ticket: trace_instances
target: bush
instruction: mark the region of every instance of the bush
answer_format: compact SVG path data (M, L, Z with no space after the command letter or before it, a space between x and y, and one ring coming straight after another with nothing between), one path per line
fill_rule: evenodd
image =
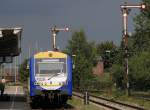
M124 69L122 65L120 65L114 64L111 69L113 82L115 83L117 88L124 89L125 87L124 88L125 83L124 78L124 74L123 76L124 72L123 69Z
M129 79L131 88L135 90L150 90L150 53L148 52L143 52L131 58L129 64Z

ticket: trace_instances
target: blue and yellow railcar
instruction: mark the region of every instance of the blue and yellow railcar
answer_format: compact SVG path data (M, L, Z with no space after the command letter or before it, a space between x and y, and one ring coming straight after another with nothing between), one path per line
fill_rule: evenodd
M34 101L41 101L41 99L47 99L52 102L55 103L64 103L66 102L68 98L72 96L72 58L68 55L64 53L57 51L49 51L47 52L40 52L34 55L30 58L30 79L29 86L30 98Z

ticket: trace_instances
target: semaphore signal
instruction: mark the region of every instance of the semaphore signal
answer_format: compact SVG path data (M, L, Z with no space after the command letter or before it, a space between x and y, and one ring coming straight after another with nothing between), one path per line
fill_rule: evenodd
M128 76L129 72L128 61L128 37L129 37L127 28L128 28L127 24L128 18L128 16L131 10L131 8L138 8L142 10L145 10L146 9L146 5L145 4L141 4L135 5L127 4L125 1L124 5L119 6L121 7L121 8L123 19L123 41L125 52L125 59L124 57L125 65L125 75L126 89L126 94L128 97L129 93L129 81Z
M68 27L64 28L58 28L55 26L50 29L50 30L52 33L52 46L54 50L57 50L56 43L56 35L57 35L59 31L67 31L65 32L69 31L69 28Z

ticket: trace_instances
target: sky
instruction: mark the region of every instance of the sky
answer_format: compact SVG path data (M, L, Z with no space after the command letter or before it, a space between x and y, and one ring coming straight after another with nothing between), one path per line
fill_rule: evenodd
M97 43L102 42L108 40L108 41L113 41L117 46L121 40L122 32L122 17L120 7L120 5L126 2L135 4L140 3L140 0L0 0L0 27L23 27L22 38L22 50L21 59L27 57L29 54L29 47L31 50L30 55L35 53L37 49L40 51L44 51L51 50L52 47L51 42L51 34L49 29L55 25L58 27L64 27L68 26L71 30L68 32L60 32L57 37L57 44L62 51L66 47L69 39L71 39L72 32L82 29L85 31L88 41L94 41ZM133 23L132 19L135 15L139 13L138 9L133 9L129 17L129 32L133 32L134 28L133 27L134 23Z

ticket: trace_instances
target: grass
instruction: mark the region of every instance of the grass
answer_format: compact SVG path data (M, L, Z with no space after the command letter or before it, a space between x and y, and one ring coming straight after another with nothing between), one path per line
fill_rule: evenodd
M101 93L95 92L97 93L91 93L94 95L105 97L109 99L112 99L117 101L121 101L126 103L135 105L145 107L143 108L149 109L150 107L150 101L149 101L142 99L134 97L133 96L127 97L123 91L113 91L111 94L106 92L105 93Z
M115 99L122 101L124 101L130 104L134 104L140 106L141 106L148 109L150 108L150 101L146 101L146 100L133 97L128 97L124 95L119 97L118 97Z
M68 103L69 104L73 106L74 107L76 107L73 109L78 110L104 110L102 109L101 109L98 107L91 104L87 105L84 105L83 101L82 101L79 99L73 97L72 100L69 100Z

